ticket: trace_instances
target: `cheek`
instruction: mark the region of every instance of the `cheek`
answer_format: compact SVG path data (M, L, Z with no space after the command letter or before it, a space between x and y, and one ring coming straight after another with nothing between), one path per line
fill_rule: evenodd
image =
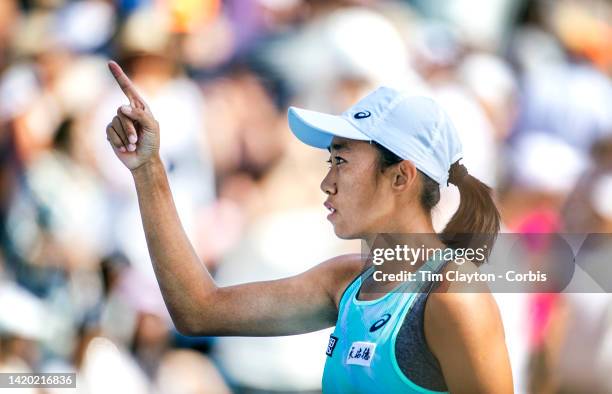
M366 168L361 172L350 178L344 188L346 192L343 199L345 203L345 208L349 210L350 214L347 220L354 224L366 222L370 221L372 217L376 212L384 200L384 196L381 195L381 191L378 187L370 171Z
M362 208L368 206L375 192L374 182L366 181L364 175L358 173L347 177L345 179L344 185L340 184L339 186L343 186L345 196L343 198L352 208Z
M352 239L361 238L367 234L373 232L381 223L379 204L377 204L378 199L371 195L371 190L366 194L367 188L359 189L361 188L355 184L355 188L351 190L351 194L350 198L343 207L344 209L338 217L338 219L334 224L334 230L337 236L342 239Z

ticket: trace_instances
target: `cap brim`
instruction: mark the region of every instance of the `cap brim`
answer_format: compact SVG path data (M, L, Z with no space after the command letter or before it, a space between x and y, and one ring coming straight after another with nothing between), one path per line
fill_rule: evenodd
M306 144L318 148L325 149L329 147L334 136L357 140L362 140L366 141L372 139L360 131L347 120L340 116L323 113L294 107L290 107L288 111L288 118L289 126L291 130L297 138Z

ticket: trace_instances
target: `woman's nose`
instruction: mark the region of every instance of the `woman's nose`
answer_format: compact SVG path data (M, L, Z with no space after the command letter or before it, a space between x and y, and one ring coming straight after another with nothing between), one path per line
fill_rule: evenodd
M332 174L333 170L330 170L323 180L322 181L320 187L322 191L326 194L331 195L335 194L337 190L335 180Z

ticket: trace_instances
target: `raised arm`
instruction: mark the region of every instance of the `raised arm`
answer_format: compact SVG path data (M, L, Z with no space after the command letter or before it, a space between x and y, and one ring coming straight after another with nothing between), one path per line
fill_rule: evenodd
M159 156L159 126L149 108L136 91L132 83L116 63L110 61L109 68L130 102L130 106L122 106L107 128L107 136L117 156L132 173L137 192L142 221L151 260L164 300L177 329L186 335L230 335L253 336L286 335L301 333L329 327L335 323L338 297L341 291L351 278L359 272L360 264L358 257L341 257L323 263L297 276L279 280L252 283L227 287L218 287L205 267L198 259L181 225L172 197L165 170Z

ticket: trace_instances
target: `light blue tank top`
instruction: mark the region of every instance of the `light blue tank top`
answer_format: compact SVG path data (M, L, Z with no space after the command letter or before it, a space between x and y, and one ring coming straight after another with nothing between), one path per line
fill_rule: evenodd
M326 350L327 357L322 382L323 392L327 394L343 393L341 394L358 393L370 394L377 393L440 393L420 386L405 376L397 362L395 348L397 335L407 314L410 310L418 292L423 286L423 282L418 281L402 283L397 291L388 292L378 299L360 302L357 297L363 278L367 278L375 267L371 267L367 271L355 280L346 290L340 302L337 323ZM438 272L444 261L430 260L421 266L418 271Z

